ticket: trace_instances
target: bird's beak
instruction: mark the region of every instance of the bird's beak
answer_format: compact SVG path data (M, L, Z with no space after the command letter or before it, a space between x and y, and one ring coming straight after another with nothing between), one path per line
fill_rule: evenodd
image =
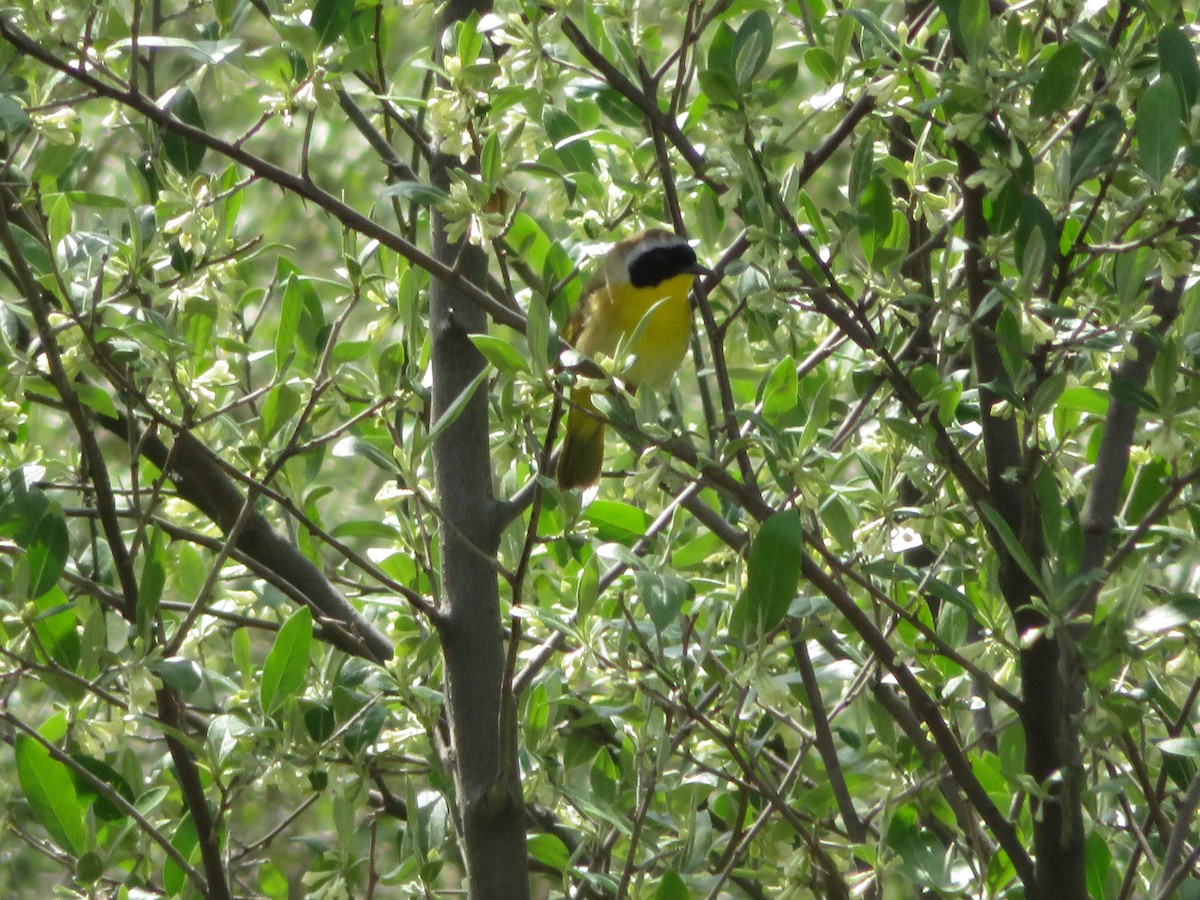
M715 273L710 269L698 263L696 263L684 269L683 271L688 274L692 274L696 276L713 276Z

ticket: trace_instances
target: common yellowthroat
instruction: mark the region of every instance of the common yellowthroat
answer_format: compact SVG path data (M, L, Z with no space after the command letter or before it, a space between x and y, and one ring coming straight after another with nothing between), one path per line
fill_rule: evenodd
M688 293L696 276L709 271L697 262L696 254L684 239L664 229L652 229L616 244L604 257L565 325L562 337L584 356L613 356L621 347L625 366L617 372L631 393L644 385L656 390L665 387L681 362L688 348L691 320ZM558 485L564 489L589 486L599 478L604 454L604 421L591 400L592 391L582 387L573 390L557 472Z

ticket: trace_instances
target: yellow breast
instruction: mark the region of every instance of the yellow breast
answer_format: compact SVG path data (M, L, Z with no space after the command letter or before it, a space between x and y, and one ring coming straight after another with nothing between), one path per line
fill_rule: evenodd
M691 314L687 296L695 276L683 273L649 288L640 288L627 284L607 285L590 298L594 305L576 342L576 349L589 356L613 356L621 345L625 344L624 355L633 361L621 371L621 378L634 387L646 385L653 389L661 389L675 372L686 353L690 336ZM629 343L636 331L637 338Z

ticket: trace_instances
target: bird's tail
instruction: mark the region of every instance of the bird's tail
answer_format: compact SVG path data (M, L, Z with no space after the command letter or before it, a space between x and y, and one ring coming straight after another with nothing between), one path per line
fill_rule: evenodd
M586 487L598 480L602 467L604 451L604 422L599 418L591 401L591 392L581 389L573 392L557 468L557 478L559 486L563 490Z

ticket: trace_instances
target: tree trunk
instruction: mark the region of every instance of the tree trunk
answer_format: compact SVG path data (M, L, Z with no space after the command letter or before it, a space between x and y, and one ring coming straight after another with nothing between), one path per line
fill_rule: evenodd
M505 657L501 626L497 572L492 562L500 543L491 480L486 386L477 390L458 418L434 441L434 464L440 514L441 639L445 662L446 701L450 727L458 819L471 900L521 900L529 895L524 815L517 764L515 727L501 734L502 681ZM433 420L437 421L471 383L485 363L467 335L487 331L486 315L455 287L434 279L430 287L430 314ZM447 241L443 217L435 210L432 216L432 255L477 285L484 282L487 258L477 247ZM456 2L446 5L437 23L439 36L474 9L486 12L486 4ZM434 184L449 190L448 170L457 160L438 154L430 167Z

